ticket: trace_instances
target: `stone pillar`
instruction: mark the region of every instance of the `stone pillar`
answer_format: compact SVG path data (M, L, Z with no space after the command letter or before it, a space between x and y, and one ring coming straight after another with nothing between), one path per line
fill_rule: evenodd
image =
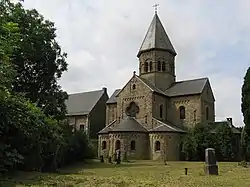
M211 148L207 148L205 151L205 166L204 168L205 174L210 175L218 175L218 167L216 159L215 150L216 149Z

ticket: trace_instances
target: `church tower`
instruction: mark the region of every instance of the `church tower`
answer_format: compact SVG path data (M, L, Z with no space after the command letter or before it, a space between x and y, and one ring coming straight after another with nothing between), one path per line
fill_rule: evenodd
M139 59L139 73L140 77L147 80L157 87L164 91L175 82L176 78L175 73L175 57L177 54L157 14L156 11L151 23L137 55Z

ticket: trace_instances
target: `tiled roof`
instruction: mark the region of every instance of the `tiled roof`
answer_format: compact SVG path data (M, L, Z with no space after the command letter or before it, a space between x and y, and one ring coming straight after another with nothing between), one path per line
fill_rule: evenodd
M95 90L97 91L82 92L84 93L69 94L68 100L66 100L67 114L68 115L85 115L90 113L92 109L105 92L105 90Z
M185 131L177 127L163 122L157 119L154 118L152 119L158 123L160 125L150 130L150 132L173 132L180 133L184 133Z
M117 101L117 96L116 98L117 93L122 89L116 89L113 93L109 99L106 103L109 104L118 102Z

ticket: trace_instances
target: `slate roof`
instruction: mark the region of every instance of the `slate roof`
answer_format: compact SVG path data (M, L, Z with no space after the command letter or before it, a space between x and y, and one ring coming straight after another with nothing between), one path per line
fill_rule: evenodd
M112 130L111 126L118 120L115 120L112 122L101 130L101 131L98 132L98 134L106 134L110 132L111 130L112 132Z
M161 124L161 125L154 128L149 131L152 132L172 132L181 133L185 133L185 131L175 126L168 124L165 123L157 119L153 118L153 120L154 120Z
M137 56L141 56L139 55L144 51L152 49L161 49L166 50L170 52L174 55L176 55L176 52L165 30L157 14L155 14L151 23L149 27L145 37L143 41Z
M112 129L112 132L147 132L147 129L140 124L134 117L127 117L121 121L120 124L119 124Z
M109 104L118 102L117 101L117 96L116 98L117 93L122 89L116 89L106 103Z
M66 100L67 113L68 117L70 115L85 115L90 113L92 109L96 104L101 97L105 92L105 90L95 90L97 91L82 92L84 93L69 94L69 96L68 100Z
M208 78L200 78L198 79L189 80L183 81L179 81L175 83L169 88L165 91L166 95L170 96L168 97L178 96L187 95L198 94L202 93L203 90L208 80Z

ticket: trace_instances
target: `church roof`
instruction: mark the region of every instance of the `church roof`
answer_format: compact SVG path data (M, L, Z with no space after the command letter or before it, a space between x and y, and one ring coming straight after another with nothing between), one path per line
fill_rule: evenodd
M147 132L147 129L142 125L133 117L127 117L121 121L121 123L116 126L112 129L112 132Z
M118 120L115 120L112 122L101 130L101 131L98 132L98 134L104 134L108 133L112 130L111 126Z
M202 93L203 90L208 80L208 78L199 78L201 79L196 79L183 81L179 81L175 83L169 88L165 91L166 95L168 95L170 97L176 96L189 95L198 94Z
M116 98L117 93L122 89L116 89L106 103L109 104L118 102L117 101L117 96Z
M157 121L160 125L150 130L150 132L173 132L180 133L184 133L185 131L177 127L163 122L157 119L153 118L153 120Z
M159 49L166 50L173 54L174 55L176 55L175 49L174 48L163 26L157 14L155 14L151 23L149 27L145 37L143 41L137 56L139 57L140 54L144 51L146 51L152 49Z
M106 91L105 87L104 89L100 90L86 92L71 94L69 94L69 96L65 103L67 108L67 115L85 115L90 113L93 108L102 96Z

